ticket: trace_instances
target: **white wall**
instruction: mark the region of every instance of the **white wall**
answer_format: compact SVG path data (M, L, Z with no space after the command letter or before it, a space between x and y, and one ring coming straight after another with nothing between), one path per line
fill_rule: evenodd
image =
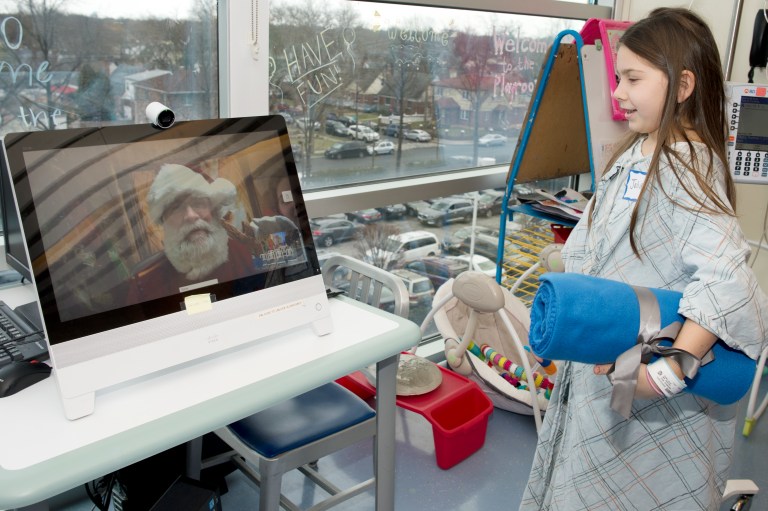
M726 51L731 31L731 12L737 0L698 0L683 2L666 2L658 0L625 0L617 17L623 19L636 20L643 17L654 8L663 6L674 7L689 7L709 23L719 47L721 58L727 59ZM746 237L753 242L759 242L765 228L764 220L768 206L768 185L749 185L737 184L737 213ZM747 83L749 49L751 44L755 16L759 10L765 7L765 0L744 0L738 31L736 35L735 51L732 63L730 81ZM764 241L755 263L754 268L762 289L768 291L768 244ZM763 68L755 71L754 82L758 84L768 84L768 78ZM758 248L753 245L753 257Z

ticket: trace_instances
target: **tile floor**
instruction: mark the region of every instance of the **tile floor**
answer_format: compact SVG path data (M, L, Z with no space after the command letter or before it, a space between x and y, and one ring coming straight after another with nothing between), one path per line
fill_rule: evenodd
M527 478L536 440L536 433L532 418L496 409L489 419L485 444L478 452L446 471L436 466L431 426L420 416L398 408L396 450L396 492L395 510L400 511L486 511L498 509L516 510ZM748 438L741 436L744 414L740 412L739 430L736 439L736 454L731 477L752 479L764 491L753 500L752 511L768 509L768 457L765 452L768 441L768 419L762 418ZM370 443L361 443L322 460L320 469L330 471L335 482L342 486L369 478L371 473ZM241 511L257 509L258 490L236 471L227 477L229 491L222 497L223 511ZM284 493L304 508L314 501L313 487L296 473L284 479ZM50 510L83 511L94 509L81 490L74 490L68 496L50 500ZM374 510L373 498L371 493L358 496L334 509L341 511ZM731 503L725 503L722 509L728 510ZM745 410L746 398L740 406Z

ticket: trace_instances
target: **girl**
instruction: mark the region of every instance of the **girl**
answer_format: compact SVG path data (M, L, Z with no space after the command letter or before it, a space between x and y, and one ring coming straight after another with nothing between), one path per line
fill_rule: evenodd
M734 213L734 187L725 167L726 128L724 85L716 44L707 24L685 9L660 8L630 27L620 40L616 64L620 80L614 95L625 112L631 133L612 160L598 184L588 212L569 236L563 255L566 271L583 273L637 285L682 291L679 313L688 318L673 345L701 358L718 339L756 359L768 339L768 301L747 264L749 250ZM646 366L642 365L631 416L626 420L610 409L611 383L606 376L609 366L593 366L572 362L564 363L542 427L530 478L520 508L526 510L718 510L731 461L737 405L723 406L682 391L682 372L674 361L664 362L673 387L665 387L646 375Z

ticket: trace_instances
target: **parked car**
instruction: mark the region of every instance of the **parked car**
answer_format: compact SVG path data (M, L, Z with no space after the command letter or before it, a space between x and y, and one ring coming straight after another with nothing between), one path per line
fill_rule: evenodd
M461 273L469 270L469 262L462 260L436 256L431 256L408 262L403 264L403 268L414 272L429 278L436 290L448 280L457 276Z
M360 223L370 223L378 221L382 219L382 214L378 210L373 208L361 210L346 213L347 218L351 221L356 221Z
M380 291L379 303L378 308L387 312L394 313L395 309L395 296L392 290L388 286L383 286ZM334 275L333 286L348 295L349 295L350 283L348 275L341 279L337 279L335 273ZM369 301L373 296L374 290L374 286L369 286ZM362 295L362 288L358 288L357 293ZM409 293L409 303L411 298Z
M385 155L394 153L396 149L395 145L392 141L384 140L385 141L380 141L371 146L368 146L368 150L369 154Z
M497 266L494 261L480 254L474 254L471 256L468 254L462 254L454 256L445 256L449 259L456 259L464 261L469 265L471 270L483 273L495 279L497 270Z
M499 134L490 133L480 137L478 140L478 145L482 147L503 145L507 144L508 140L506 136Z
M350 125L348 128L352 137L359 140L363 140L367 142L377 142L380 138L379 134L373 130L369 127L355 124L356 125Z
M336 143L329 147L324 153L325 158L335 159L359 157L360 158L368 156L367 146L364 142L358 141L352 141L348 142L342 142Z
M498 250L499 236L494 236L488 237L481 235L475 241L475 253L490 258L488 259L496 260L498 256ZM505 239L504 244L504 251L507 252L515 249L519 249L519 247L510 241Z
M327 134L344 137L349 137L350 133L349 129L343 124L337 121L333 120L327 120L325 124L325 131Z
M294 119L289 113L285 112L279 112L278 115L282 116L285 120L286 124L292 124L294 121Z
M393 204L385 206L376 208L382 215L384 219L388 220L393 219L399 219L405 216L406 212L406 207L402 204Z
M379 129L379 124L377 121L371 120L365 120L367 121L362 121L357 124L370 128L378 133Z
M302 118L299 118L295 120L295 122L296 126L303 130L307 128L310 124L310 121L306 119ZM321 126L319 122L316 121L311 124L315 132L316 131L320 130Z
M473 192L451 196L451 198L461 198L469 200L474 209L475 199L477 202L477 216L480 217L490 218L494 213L494 206L492 200L492 198L483 193L477 192ZM498 209L500 212L500 207Z
M481 207L486 216L496 215L500 214L504 203L504 192L500 192L493 190L482 192L478 197L478 201L479 215Z
M424 200L418 200L405 203L406 211L406 215L414 217L417 217L420 211L428 208L431 206L431 202Z
M439 243L437 238L434 234L427 231L413 231L395 235L390 235L382 248L372 251L370 248L366 253L364 260L379 267L387 269L391 268L401 263L417 259L424 257L437 255L440 251Z
M418 215L418 219L422 224L440 226L449 223L460 221L471 221L474 209L472 202L468 199L452 198L447 198L436 201L427 208L420 211Z
M493 260L497 260L498 256L498 249L499 235L492 235L480 234L475 237L474 244L474 254L478 254ZM466 239L466 243L463 243L460 248L462 252L468 254L470 251L470 241ZM505 251L518 248L515 244L508 240L505 240Z
M481 226L475 226L474 229L470 226L465 226L452 233L446 234L441 243L441 249L443 253L452 254L460 254L469 252L470 239L473 234L476 236L481 235L498 238L498 230ZM496 260L495 254L492 260Z
M396 269L391 272L405 282L404 283L409 295L409 305L430 304L435 292L434 286L428 278L412 271L405 269Z
M345 115L341 115L336 118L336 120L348 127L351 125L357 124L357 122L355 118Z
M336 269L331 277L331 286L341 289L341 288L348 277L349 269L343 266ZM326 270L325 265L330 258L342 254L339 252L327 250L326 248L321 247L317 249L317 257L321 270Z
M323 247L329 247L339 242L353 239L357 236L359 225L345 219L327 218L318 218L310 221L310 227L315 245Z
M400 132L402 127L398 124L391 123L386 126L385 131L385 135L396 138L399 137Z
M420 142L429 142L432 137L426 131L418 129L413 129L405 132L403 136L407 139Z

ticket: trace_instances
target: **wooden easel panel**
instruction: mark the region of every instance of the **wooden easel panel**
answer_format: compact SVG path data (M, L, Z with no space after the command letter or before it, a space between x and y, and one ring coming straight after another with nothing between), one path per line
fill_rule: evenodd
M588 145L581 92L581 84L577 48L575 44L561 44L552 67L532 125L529 139L515 181L520 183L569 176L590 172ZM532 101L529 107L523 127L527 126L528 119L534 106ZM544 66L536 82L541 84ZM516 160L517 152L520 148L519 143L511 162ZM512 167L507 177L509 180Z

